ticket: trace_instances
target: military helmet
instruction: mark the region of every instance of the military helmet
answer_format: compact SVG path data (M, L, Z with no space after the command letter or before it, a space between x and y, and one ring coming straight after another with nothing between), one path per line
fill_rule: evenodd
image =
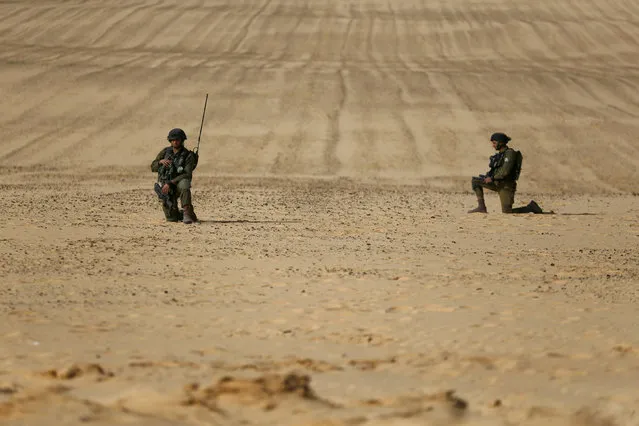
M499 132L497 133L493 133L490 140L493 141L500 143L506 144L512 139L504 133Z
M187 139L186 133L181 129L179 128L175 128L171 130L170 130L168 134L167 139L169 141L178 139L183 141Z

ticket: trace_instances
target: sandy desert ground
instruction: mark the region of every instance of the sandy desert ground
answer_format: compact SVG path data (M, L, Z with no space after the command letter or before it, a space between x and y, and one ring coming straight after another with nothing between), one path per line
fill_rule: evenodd
M110 0L0 0L0 124L2 131L0 230L0 424L7 425L441 425L639 425L639 196L639 3L633 0L266 0ZM193 193L199 225L166 224L152 188L151 162L172 126L184 128L195 146L205 93L210 95ZM491 132L506 131L525 158L517 205L534 199L555 215L501 215L496 195L488 194L489 215L466 215L474 203L469 176L486 171Z

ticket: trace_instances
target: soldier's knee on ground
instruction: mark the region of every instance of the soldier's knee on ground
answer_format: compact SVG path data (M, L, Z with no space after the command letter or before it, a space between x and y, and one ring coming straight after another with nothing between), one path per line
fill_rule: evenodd
M170 208L165 205L162 206L165 217L167 221L176 222L179 220L179 212L175 204Z
M499 194L500 202L502 210L502 213L512 213L512 206L514 202L514 194L511 190L505 189L500 189Z

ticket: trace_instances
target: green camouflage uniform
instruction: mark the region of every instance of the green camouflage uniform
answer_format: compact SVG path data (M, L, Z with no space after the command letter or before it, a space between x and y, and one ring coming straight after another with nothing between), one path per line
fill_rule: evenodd
M169 196L172 201L172 206L170 209L163 203L163 208L167 219L172 218L177 218L178 213L177 206L177 199L179 198L182 207L191 205L191 186L192 174L196 164L195 154L191 151L183 147L175 154L172 147L168 147L160 151L151 165L151 170L158 173L158 185L163 186L166 182L171 187ZM170 159L172 162L170 166L164 166L158 163L163 159Z
M503 213L513 213L513 207L517 185L515 173L515 168L517 160L516 151L509 147L502 151L490 157L490 170L486 175L472 178L472 188L479 199L483 200L484 196L483 188L498 192ZM484 177L490 177L494 180L489 183L483 183Z

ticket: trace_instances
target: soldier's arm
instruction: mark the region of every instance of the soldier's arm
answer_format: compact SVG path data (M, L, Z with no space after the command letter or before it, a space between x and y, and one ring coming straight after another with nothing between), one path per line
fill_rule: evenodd
M195 167L195 158L193 153L191 153L186 157L183 173L182 173L171 180L171 183L176 184L184 179L192 179L192 173Z
M164 149L160 151L156 157L156 158L151 164L151 168L152 172L157 173L160 165L159 166L159 161L163 159L165 150Z
M501 165L495 171L493 177L494 180L499 180L504 179L510 176L512 172L516 162L516 155L515 150L509 149L505 152L503 161Z

